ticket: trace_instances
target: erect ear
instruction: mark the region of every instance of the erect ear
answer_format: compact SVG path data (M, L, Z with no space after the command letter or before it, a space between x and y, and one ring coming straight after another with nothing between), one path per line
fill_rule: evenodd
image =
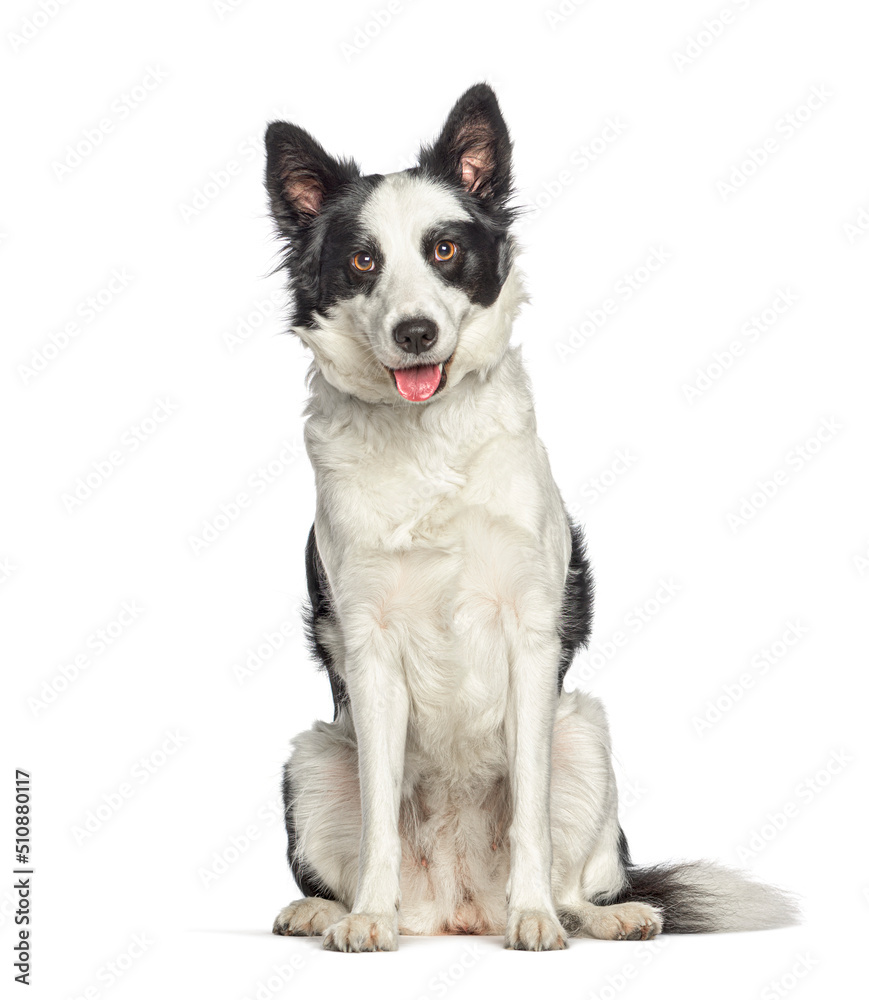
M427 173L457 182L466 190L482 198L491 198L501 206L512 194L511 163L512 144L494 92L487 84L477 84L465 92L455 104L438 139L432 146L422 148L419 159L421 168Z
M345 183L359 176L359 168L354 162L338 160L326 153L316 140L300 127L286 122L272 122L267 129L265 139L267 153L266 186L270 196L272 213L279 226L285 230L307 225L320 213L323 202Z

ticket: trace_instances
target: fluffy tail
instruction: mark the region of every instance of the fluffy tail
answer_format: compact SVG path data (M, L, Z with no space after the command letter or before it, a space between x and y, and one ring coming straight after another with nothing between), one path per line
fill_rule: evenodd
M791 925L799 922L799 909L794 897L783 890L754 881L745 873L708 862L701 861L659 865L643 868L628 863L625 868L626 884L616 898L605 901L611 903L631 901L648 903L662 911L664 933L693 933L761 930Z

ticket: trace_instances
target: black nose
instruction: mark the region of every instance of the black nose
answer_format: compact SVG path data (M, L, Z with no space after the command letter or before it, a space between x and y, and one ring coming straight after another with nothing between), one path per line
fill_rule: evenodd
M397 324L394 329L394 338L399 347L405 352L419 355L433 347L437 340L438 334L438 327L431 319L418 317L405 320Z

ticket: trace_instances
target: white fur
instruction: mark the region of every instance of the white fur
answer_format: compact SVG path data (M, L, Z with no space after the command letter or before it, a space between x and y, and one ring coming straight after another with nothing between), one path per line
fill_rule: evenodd
M364 326L376 356L385 365L395 368L407 363L407 355L399 349L392 335L393 328L402 320L424 315L438 324L439 336L432 353L440 360L448 358L456 347L459 330L474 308L462 290L446 285L438 279L431 265L420 253L420 246L425 235L437 224L468 219L467 213L446 188L403 174L394 174L375 190L362 213L363 226L372 234L384 257L386 265L372 295L354 303L352 309L355 324Z
M640 903L594 908L591 898L622 888L617 802L605 715L598 701L576 692L557 694L558 622L570 550L568 519L536 429L530 387L517 349L508 347L512 320L525 295L515 267L494 304L484 309L433 277L418 248L424 230L462 214L458 201L433 182L396 175L385 180L367 206L367 222L383 248L386 264L375 293L340 302L311 329L297 330L314 353L305 437L317 484L316 536L339 626L320 633L350 694L351 710L296 737L290 765L299 853L336 892L341 902L325 911L336 920L325 929L315 903L285 909L277 920L284 933L324 933L326 947L350 951L394 949L398 933L471 932L505 934L507 946L534 950L564 947L566 934L556 913L570 913L583 932L604 937L647 937L661 929L660 914ZM422 405L402 400L384 366L401 363L388 333L398 318L423 313L439 322L442 357L455 352L446 388Z
M467 214L455 197L439 184L401 174L389 175L374 192L365 209L366 226L381 247L386 263L373 292L342 300L318 318L316 327L298 327L294 330L314 354L314 368L330 386L352 399L322 399L324 409L348 407L358 420L366 420L372 408L359 407L358 403L386 403L405 410L420 407L399 397L388 369L407 365L408 357L396 344L391 332L400 320L423 315L437 322L440 333L433 349L420 357L417 363L440 362L454 355L449 374L449 383L456 387L469 372L485 378L507 351L514 314L526 297L516 270L508 278L496 303L486 308L471 302L461 290L444 283L435 275L419 249L424 234L441 224L465 219ZM466 405L462 422L473 418ZM402 437L400 419L392 428ZM428 401L427 408L440 400ZM501 399L501 409L509 402Z

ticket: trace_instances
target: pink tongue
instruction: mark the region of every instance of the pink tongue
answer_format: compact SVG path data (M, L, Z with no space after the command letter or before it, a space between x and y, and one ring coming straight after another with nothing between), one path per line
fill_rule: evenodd
M441 379L440 365L424 365L415 367L394 370L395 379L398 390L403 397L411 401L422 401L431 397L437 389Z

